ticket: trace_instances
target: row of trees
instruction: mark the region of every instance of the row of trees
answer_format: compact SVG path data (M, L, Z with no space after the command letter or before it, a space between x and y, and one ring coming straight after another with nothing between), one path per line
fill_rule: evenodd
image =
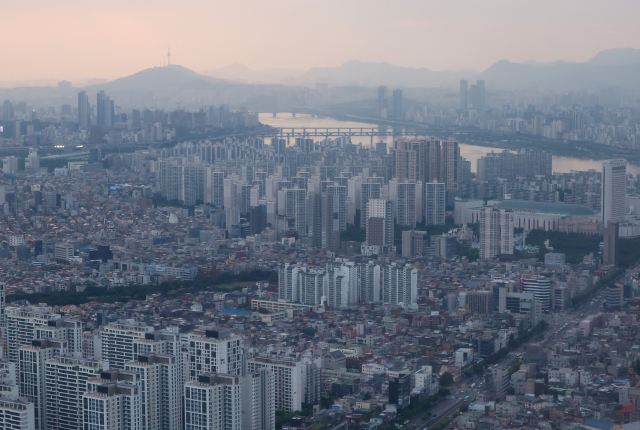
M611 284L617 280L620 276L624 274L625 270L624 268L619 268L601 277L601 279L592 285L576 295L572 299L572 303L574 307L589 299L592 295L596 293L601 287L605 287Z
M543 333L548 328L549 324L545 321L541 321L532 329L524 332L516 339L511 339L506 348L503 348L487 357L480 362L469 368L464 371L465 377L470 377L481 374L484 370L484 368L496 363L506 357L510 351L517 348L531 339L536 336Z
M8 295L6 299L9 303L21 300L27 300L33 303L46 303L51 306L78 305L94 301L98 301L106 303L125 302L132 300L144 300L147 294L161 294L167 296L177 295L202 291L223 291L227 292L241 289L241 286L228 285L233 283L260 281L265 280L271 283L277 283L277 272L254 269L236 274L232 273L223 273L214 278L199 276L193 281L166 281L158 285L153 284L145 285L134 285L110 288L104 287L99 287L94 284L88 284L85 290L81 292L73 291L63 292L28 294L18 294Z

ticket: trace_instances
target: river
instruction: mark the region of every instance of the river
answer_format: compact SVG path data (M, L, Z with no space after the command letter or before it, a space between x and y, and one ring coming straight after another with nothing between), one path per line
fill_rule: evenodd
M330 118L313 117L309 115L297 114L295 118L289 113L280 113L274 118L272 114L260 114L260 122L274 127L285 128L371 128L376 126L372 124L349 121L342 121ZM568 173L573 170L580 171L586 171L590 169L601 171L602 167L602 161L553 155L552 168L553 172ZM471 163L471 170L476 173L477 161L481 156L493 151L498 152L503 149L463 144L460 144L461 155ZM365 146L370 146L370 138L365 136L354 136L351 141L356 144L361 143ZM376 137L375 142L384 141L388 147L393 145L393 136ZM627 171L635 175L640 174L640 165L628 164ZM321 137L311 137L316 141L324 139Z

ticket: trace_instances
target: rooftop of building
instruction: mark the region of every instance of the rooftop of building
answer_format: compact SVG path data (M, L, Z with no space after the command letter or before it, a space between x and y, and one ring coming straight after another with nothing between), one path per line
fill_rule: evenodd
M573 216L590 216L595 215L595 212L585 206L572 204L539 202L511 200L505 200L494 205L499 209L511 209L516 212L520 212L524 211L543 214L551 214Z

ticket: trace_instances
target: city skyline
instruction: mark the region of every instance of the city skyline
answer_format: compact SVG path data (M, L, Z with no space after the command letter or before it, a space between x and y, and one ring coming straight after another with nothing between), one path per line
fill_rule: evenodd
M367 3L356 1L343 4L336 2L279 2L276 6L247 1L222 4L193 0L176 6L167 2L138 2L135 6L121 1L110 2L108 6L69 0L54 8L47 3L36 0L34 9L18 4L7 5L3 11L5 24L0 32L4 56L16 60L6 63L0 82L5 83L57 79L82 80L92 78L115 79L147 68L166 64L169 44L172 52L172 62L200 72L240 63L254 70L277 68L305 70L315 67L334 67L352 60L383 62L405 67L425 68L436 71L470 69L481 71L502 60L522 62L586 61L602 50L640 46L632 43L640 35L631 18L640 12L640 4L624 0L624 7L610 8L604 3L568 1L513 5L501 1L466 3L408 2L389 11L385 2ZM22 31L27 22L32 30L26 35L17 39L10 36ZM335 22L332 31L326 31L326 22ZM115 26L119 29L109 37L103 36ZM568 9L575 12L569 16L560 12ZM426 43L408 43L423 39Z

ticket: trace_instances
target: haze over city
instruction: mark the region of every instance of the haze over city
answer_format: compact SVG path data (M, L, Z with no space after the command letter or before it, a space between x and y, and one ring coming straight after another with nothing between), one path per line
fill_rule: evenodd
M84 80L88 78L116 79L150 67L163 65L168 45L172 47L174 62L199 72L215 69L238 62L254 70L278 68L307 70L313 67L334 67L351 60L386 62L399 66L437 70L484 70L500 60L549 62L558 61L584 62L602 50L617 48L640 48L640 31L634 19L640 14L640 3L633 1L616 1L616 8L602 1L540 1L532 2L488 1L402 1L390 6L388 1L280 1L266 2L242 0L233 2L197 0L178 2L158 0L91 2L76 0L62 0L54 3L43 0L33 0L26 2L7 2L3 4L0 40L4 60L0 80L3 84L22 83L34 84L43 79Z
M389 1L33 0L1 4L0 22L0 430L640 430L640 30L638 1Z

